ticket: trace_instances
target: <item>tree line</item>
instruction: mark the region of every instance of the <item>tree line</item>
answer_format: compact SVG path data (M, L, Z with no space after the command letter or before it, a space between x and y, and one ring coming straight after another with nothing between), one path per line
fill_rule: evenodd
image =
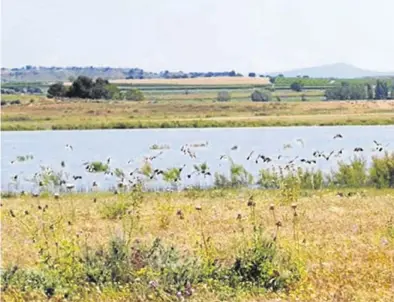
M80 76L73 81L71 86L67 87L62 83L56 83L50 86L46 95L50 98L59 97L73 98L92 99L105 99L124 100L140 101L144 99L144 96L141 90L137 89L131 89L124 92L119 90L117 86L109 83L109 81L98 77L95 81L93 79L86 76Z
M346 82L342 82L341 85L330 88L325 91L326 100L363 100L367 99L372 100L379 100L394 99L394 82L390 85L387 81L377 80L376 85L366 84L353 84Z

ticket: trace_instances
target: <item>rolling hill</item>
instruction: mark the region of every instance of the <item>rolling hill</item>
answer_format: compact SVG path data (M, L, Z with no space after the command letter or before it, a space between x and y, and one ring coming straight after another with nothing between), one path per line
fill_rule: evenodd
M362 69L352 65L344 63L337 63L331 64L297 69L286 71L270 73L269 75L274 76L282 74L286 77L292 77L308 75L309 77L316 78L356 78L371 77L390 76L394 76L394 72L384 72L374 71Z

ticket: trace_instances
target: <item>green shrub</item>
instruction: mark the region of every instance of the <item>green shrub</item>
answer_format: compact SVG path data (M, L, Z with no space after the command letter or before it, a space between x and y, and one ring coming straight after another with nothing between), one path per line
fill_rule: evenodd
M251 248L243 250L232 265L226 272L227 282L231 287L236 288L240 286L245 287L253 287L263 288L267 290L276 291L287 287L292 282L299 278L299 272L297 267L291 261L289 257L281 253L278 249L275 242L271 239L257 238Z
M372 157L372 165L369 171L369 178L372 185L378 188L394 188L394 152L390 154L387 151L383 157Z
M231 97L230 93L227 91L220 91L219 93L218 91L217 100L219 102L226 102L230 101Z
M255 90L251 95L251 100L254 102L267 102L272 100L272 96L271 92L264 90L265 91Z
M355 157L349 164L343 162L339 162L339 167L338 171L334 172L333 173L332 181L337 185L345 187L361 187L366 185L368 179L366 167L366 161L363 159Z
M144 95L142 91L138 89L129 89L125 94L125 98L126 100L135 101L141 101L145 99Z

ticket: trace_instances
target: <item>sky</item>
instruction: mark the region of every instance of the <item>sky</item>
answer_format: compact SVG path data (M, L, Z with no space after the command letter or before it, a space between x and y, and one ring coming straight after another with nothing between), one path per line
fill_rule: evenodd
M244 0L240 1L228 0L42 0L1 0L1 67L20 67L25 65L46 66L92 66L137 67L150 71L170 70L175 71L216 71L235 70L241 72L272 72L342 62L377 71L394 71L394 53L393 24L394 0Z

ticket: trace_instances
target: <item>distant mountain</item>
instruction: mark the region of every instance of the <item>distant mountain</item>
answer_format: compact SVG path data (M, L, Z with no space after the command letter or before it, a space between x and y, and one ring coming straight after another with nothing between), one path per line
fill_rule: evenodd
M394 76L394 72L381 72L362 69L349 64L343 63L336 63L334 64L330 64L312 67L296 69L288 71L271 73L268 75L275 76L282 73L286 77L293 77L302 76L306 75L313 78L356 78L371 77L390 76Z

